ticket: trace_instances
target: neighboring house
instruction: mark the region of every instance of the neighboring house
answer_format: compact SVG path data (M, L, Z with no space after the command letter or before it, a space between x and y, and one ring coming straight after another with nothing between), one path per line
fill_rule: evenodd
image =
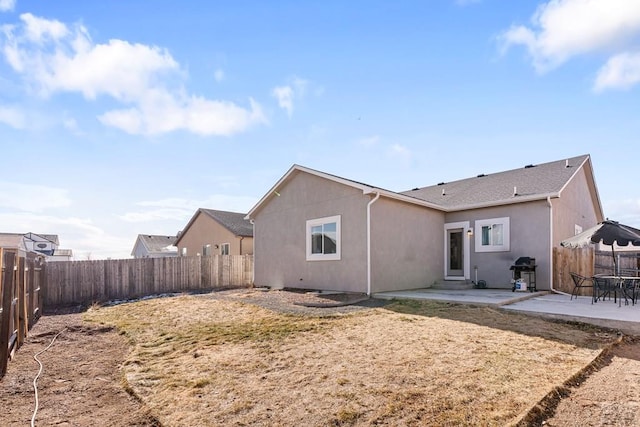
M236 255L248 255L253 254L253 226L249 220L245 219L246 214L241 213L199 208L182 231L178 236L176 244L180 256Z
M25 244L24 238L24 234L12 233L0 233L0 248L16 249L19 254L24 255L27 251Z
M552 289L553 249L564 239L603 220L603 214L589 154L557 161L425 187L399 193L300 166L295 164L248 213L247 219L254 220L255 284L259 286L349 291L367 293L429 287L436 283L483 280L492 288L511 288L512 272L510 268L519 257L531 257L536 259L537 290Z
M28 232L30 233L0 233L0 247L9 247L16 248L20 251L30 252L34 252L45 255L46 261L66 261L71 260L73 255L71 249L63 249L59 248L59 240L58 235L48 234L39 234Z
M49 256L46 257L46 261L69 261L73 260L73 253L71 249L63 249L57 248L54 253L53 255Z
M59 245L58 235L48 235L32 233L27 233L23 235L26 248L29 251L39 252L45 255L52 256Z
M175 257L178 253L176 245L177 236L154 235L144 234L139 234L134 245L131 255L135 258L152 258Z

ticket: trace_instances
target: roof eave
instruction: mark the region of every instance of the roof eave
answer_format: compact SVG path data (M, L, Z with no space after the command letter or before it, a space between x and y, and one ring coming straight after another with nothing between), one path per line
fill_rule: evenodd
M489 202L480 203L463 205L452 207L444 208L446 212L455 212L467 210L486 208L490 207L503 206L528 202L545 200L549 198L559 198L560 196L558 192L552 192L554 193L549 193L524 196L515 196L510 199L506 199Z

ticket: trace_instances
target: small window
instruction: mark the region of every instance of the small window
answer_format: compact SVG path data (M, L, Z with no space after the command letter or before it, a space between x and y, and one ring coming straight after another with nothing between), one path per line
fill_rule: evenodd
M203 256L211 256L211 245L209 244L205 244L207 245L203 245Z
M330 217L308 220L306 223L306 258L308 261L317 260L341 260L341 218L339 215Z
M188 248L185 247L181 248L181 256L187 256L187 249Z
M509 228L510 222L508 217L476 221L475 226L477 231L476 236L475 248L476 252L490 252L509 251L510 245L510 232Z
M230 251L230 244L228 243L223 243L225 244L221 244L220 247L221 255L229 255Z

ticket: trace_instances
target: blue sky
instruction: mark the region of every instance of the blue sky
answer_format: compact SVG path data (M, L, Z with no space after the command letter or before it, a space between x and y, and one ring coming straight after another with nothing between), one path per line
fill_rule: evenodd
M605 216L640 228L640 193L633 167L640 158L640 8L638 0L580 0L524 1L489 0L377 1L202 1L132 0L116 2L0 0L0 136L2 168L0 179L0 231L59 234L61 246L73 249L76 259L128 258L138 233L171 235L182 229L199 207L247 212L294 163L396 191L590 153Z

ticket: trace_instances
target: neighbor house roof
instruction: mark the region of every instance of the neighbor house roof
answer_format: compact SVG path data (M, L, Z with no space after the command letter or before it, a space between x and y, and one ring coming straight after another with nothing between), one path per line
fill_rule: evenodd
M595 186L589 154L536 165L530 164L520 168L496 173L482 174L475 177L424 187L402 192L403 194L421 199L441 206L448 211L453 211L509 204L545 199L549 197L559 197L561 192L577 173L586 165L588 166L586 171ZM597 191L595 191L595 199L600 211L602 211Z
M148 253L158 253L177 252L175 245L177 238L176 236L155 235L143 234L139 234L137 240L136 245L142 243L146 249ZM134 253L135 251L135 245L134 247Z
M28 239L34 241L38 241L37 237L47 240L57 245L59 245L59 239L58 235L52 234L46 234L34 233L30 232L23 235Z
M236 236L241 237L253 237L253 226L249 220L245 219L246 214L234 212L209 209L203 208L199 208L179 235L176 241L176 245L180 241L182 237L200 214L206 215L220 224Z

